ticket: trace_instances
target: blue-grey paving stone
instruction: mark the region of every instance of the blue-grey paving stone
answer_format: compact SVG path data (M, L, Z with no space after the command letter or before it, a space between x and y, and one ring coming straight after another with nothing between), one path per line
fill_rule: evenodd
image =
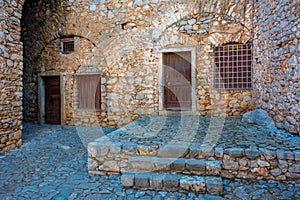
M164 198L159 194L155 194L152 199L153 200L162 200Z
M209 194L206 194L202 196L205 198L203 199L208 200L224 200L224 198L220 196L217 196Z
M300 151L296 151L295 150L294 155L296 161L300 161Z
M223 183L221 178L219 177L205 177L206 187L207 192L210 194L221 194L223 191Z
M291 166L289 166L288 171L294 173L299 173L300 175L300 164L295 164Z
M137 193L136 191L135 197L138 198L143 196L147 193L144 191L138 191Z
M228 148L224 150L224 153L230 156L235 158L239 158L243 157L244 153L244 149L236 147L232 147L234 148Z
M294 160L294 153L289 151L285 151L279 150L277 152L276 150L277 157L278 159L287 160Z
M264 189L260 189L255 191L251 193L250 194L251 198L254 199L263 199L264 196L267 192L268 191Z
M249 148L245 149L245 154L247 158L251 159L255 159L259 157L260 157L261 153L257 148Z
M240 186L234 189L234 193L239 199L246 200L250 199L249 195L245 189L245 188L244 186Z

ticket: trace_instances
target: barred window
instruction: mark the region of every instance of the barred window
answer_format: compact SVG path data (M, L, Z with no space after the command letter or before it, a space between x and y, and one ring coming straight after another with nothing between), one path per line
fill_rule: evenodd
M101 89L100 91L101 85L101 80L100 75L79 75L77 76L78 90L78 108L81 109L100 109L101 107Z
M74 42L74 38L63 38L61 41L61 49L62 53L67 54L74 52L75 48Z
M215 63L214 78L214 87L218 89L248 89L252 88L252 48L251 44L233 44L229 45L219 46L214 48L214 59Z

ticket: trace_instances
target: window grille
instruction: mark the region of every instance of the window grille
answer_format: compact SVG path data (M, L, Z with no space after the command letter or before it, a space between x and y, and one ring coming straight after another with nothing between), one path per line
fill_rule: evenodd
M67 54L74 52L75 48L74 42L74 38L65 38L61 40L61 49L62 53Z
M101 85L101 79L100 75L79 75L77 76L78 90L78 108L81 109L100 109L101 107L101 89L100 91Z
M218 89L248 89L252 88L252 48L251 44L233 44L229 45L219 46L214 48L214 59L215 63L214 78L214 87Z

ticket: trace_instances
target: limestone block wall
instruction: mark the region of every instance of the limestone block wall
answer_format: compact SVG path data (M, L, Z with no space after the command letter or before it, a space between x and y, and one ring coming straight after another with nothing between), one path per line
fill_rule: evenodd
M23 67L22 56L22 44L20 41L20 21L23 1L16 0L10 1L2 0L4 1L0 1L0 69L0 155L3 153L21 145L22 123L22 71Z
M162 64L162 52L166 49L174 48L178 49L189 47L193 48L195 52L195 75L194 79L195 109L195 114L214 115L240 115L252 108L251 99L251 90L216 90L213 86L213 47L219 45L230 43L251 43L252 33L252 1L245 0L239 1L229 0L226 5L221 1L155 1L94 1L77 0L73 1L63 1L59 3L30 3L37 6L27 6L25 23L37 23L36 28L29 26L24 33L24 43L28 44L25 59L25 101L24 105L25 121L37 121L39 116L38 93L38 74L44 74L59 73L63 76L64 102L62 106L64 111L63 123L73 125L114 126L121 126L145 114L158 114L160 110L160 95L161 81L160 72ZM101 75L101 109L96 111L82 110L78 109L76 74L97 73ZM75 52L68 54L62 54L59 48L60 39L66 36L74 36L75 42ZM47 8L48 12L39 12L38 8ZM34 39L38 41L36 45L29 45Z
M268 0L255 3L255 12L254 59L255 63L254 68L254 89L253 98L255 107L261 107L269 112L275 122L277 127L288 131L295 134L300 134L300 50L299 42L300 34L300 8L299 1L290 0L286 1L278 1Z

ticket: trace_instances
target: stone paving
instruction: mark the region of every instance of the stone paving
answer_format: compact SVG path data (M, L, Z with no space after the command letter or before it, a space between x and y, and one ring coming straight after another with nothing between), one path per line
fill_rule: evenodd
M145 190L126 190L122 188L119 175L102 176L87 174L87 158L86 141L82 140L81 132L89 133L89 128L76 127L70 126L42 125L25 124L23 136L23 146L5 155L0 157L0 199L108 199L195 199L300 199L300 181L289 181L241 180L237 179L231 180L223 179L224 189L224 194L221 196L215 196L203 194L198 194L190 192L186 193ZM96 134L91 136L91 140L97 136L111 132L114 129L102 129L103 131L92 128L91 133ZM231 128L225 125L224 129Z

